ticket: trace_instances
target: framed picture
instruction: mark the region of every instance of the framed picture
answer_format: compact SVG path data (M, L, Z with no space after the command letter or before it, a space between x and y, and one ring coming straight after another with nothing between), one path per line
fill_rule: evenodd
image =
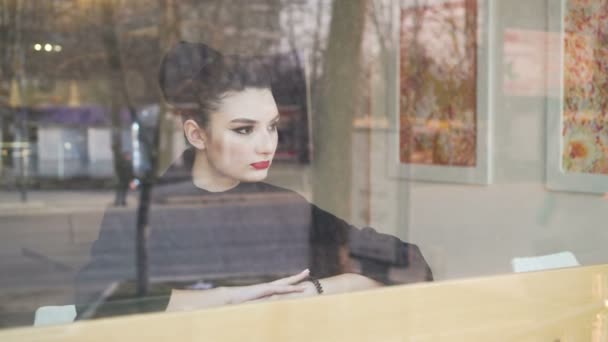
M608 15L608 0L583 1L579 0L561 0L550 2L548 22L552 34L557 33L558 39L548 39L548 60L558 59L560 67L557 72L548 73L547 120L547 187L554 190L599 193L608 193L608 46L608 27L605 19Z
M418 180L475 184L489 184L491 180L491 111L492 82L490 64L493 52L491 31L492 0L438 0L430 1L402 0L398 13L398 30L395 34L399 47L395 60L397 67L395 115L392 127L396 127L396 132L392 132L389 150L393 176Z

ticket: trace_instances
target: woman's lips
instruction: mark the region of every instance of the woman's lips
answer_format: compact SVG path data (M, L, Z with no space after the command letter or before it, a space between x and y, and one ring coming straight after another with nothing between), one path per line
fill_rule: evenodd
M261 170L266 169L270 166L270 161L264 161L262 162L258 162L250 164L251 166L257 170Z

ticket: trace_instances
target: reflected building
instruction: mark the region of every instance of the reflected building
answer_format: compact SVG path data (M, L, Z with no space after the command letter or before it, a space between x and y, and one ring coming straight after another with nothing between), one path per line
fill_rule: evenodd
M0 37L0 44L10 47L2 52L0 74L17 82L21 93L20 114L14 114L15 108L9 105L10 82L0 82L0 105L2 109L3 172L9 179L20 173L22 155L11 144L25 141L28 145L27 175L35 182L42 179L111 178L116 170L115 156L132 153L131 126L135 116L148 106L162 103L156 84L160 57L172 41L180 40L205 42L227 54L236 53L251 56L265 55L270 64L281 66L276 78L282 82L278 101L283 117L279 159L308 161L308 131L305 95L290 95L294 90L304 92L304 74L297 58L280 52L280 17L283 6L279 0L264 0L248 1L246 6L236 1L156 1L150 0L99 2L60 0L41 3L34 1L19 1L17 8L4 4L6 12L23 19L18 23L12 18L0 19L0 26L11 32L19 23L21 35L18 40L3 33ZM168 114L161 130L162 144L170 147L162 152L169 161L178 157L185 146L178 117Z

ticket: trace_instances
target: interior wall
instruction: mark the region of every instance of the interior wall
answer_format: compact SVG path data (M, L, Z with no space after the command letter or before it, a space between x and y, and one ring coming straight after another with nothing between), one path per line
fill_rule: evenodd
M370 199L372 226L419 245L434 271L436 279L450 279L512 272L511 260L515 257L540 255L566 251L572 251L580 263L584 265L608 262L608 250L604 245L608 238L607 222L608 201L600 195L551 191L545 187L547 92L543 88L539 94L515 94L503 87L505 75L508 71L504 59L504 31L518 29L546 32L548 28L547 13L550 0L512 0L508 1L495 1L494 27L494 58L489 65L493 73L493 96L491 133L493 140L491 156L494 180L487 186L423 182L391 178L386 169L392 163L386 154L388 141L386 132L378 131L372 133ZM546 62L531 59L531 72L537 73L537 77L546 78ZM546 46L538 45L539 53L546 54Z

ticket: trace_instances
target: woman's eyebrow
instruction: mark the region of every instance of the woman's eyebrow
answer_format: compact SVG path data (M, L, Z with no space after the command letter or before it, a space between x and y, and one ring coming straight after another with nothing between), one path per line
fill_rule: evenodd
M247 124L256 124L258 121L252 119L242 118L238 118L231 120L230 123ZM270 121L273 122L278 121L280 117L281 116L277 115Z
M243 118L238 118L230 121L230 123L235 123L250 124L254 124L258 122L255 120Z

